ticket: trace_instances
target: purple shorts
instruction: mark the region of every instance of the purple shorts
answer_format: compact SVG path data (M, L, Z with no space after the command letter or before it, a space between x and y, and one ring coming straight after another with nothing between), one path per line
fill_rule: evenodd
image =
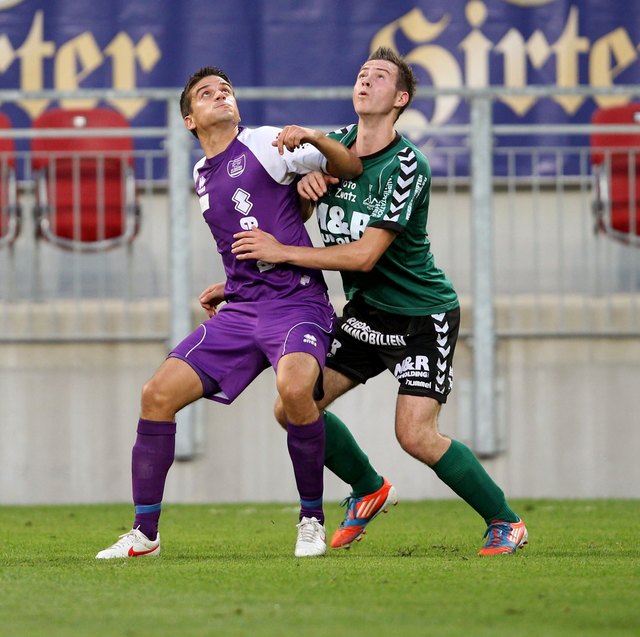
M231 303L223 306L217 314L203 323L171 351L169 357L181 358L192 367L202 380L204 397L226 404L231 404L254 379L265 369L270 366L276 369L280 358L288 353L305 352L315 356L322 371L335 324L336 317L327 295L251 302ZM322 388L322 372L318 381Z

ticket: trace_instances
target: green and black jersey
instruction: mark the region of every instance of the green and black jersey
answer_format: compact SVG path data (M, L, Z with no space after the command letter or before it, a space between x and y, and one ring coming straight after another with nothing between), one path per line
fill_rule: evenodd
M394 231L397 236L370 272L341 271L345 294L348 301L358 294L370 305L387 312L415 316L428 315L447 311L458 307L458 299L452 284L435 264L426 228L430 195L431 173L427 159L407 138L398 135L390 145L373 155L362 157L364 172L357 180L344 180L330 189L317 206L318 221L323 242L327 246L359 240L368 226ZM356 140L357 126L353 125L329 135L348 147Z

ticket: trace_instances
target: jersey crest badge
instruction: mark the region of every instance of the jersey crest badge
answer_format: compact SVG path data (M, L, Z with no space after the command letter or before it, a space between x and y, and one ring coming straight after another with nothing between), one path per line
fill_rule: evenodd
M246 158L244 154L232 159L228 162L227 167L227 173L231 178L235 178L239 176L244 172L246 165Z

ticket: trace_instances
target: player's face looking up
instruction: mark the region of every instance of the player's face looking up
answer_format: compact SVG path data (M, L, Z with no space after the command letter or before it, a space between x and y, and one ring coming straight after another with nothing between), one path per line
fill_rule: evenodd
M399 108L406 104L409 98L408 92L398 89L398 69L396 65L386 60L368 60L361 68L356 79L353 92L353 101L356 112L359 116L366 115L385 114L390 112L395 107Z
M232 86L223 78L214 75L202 78L190 91L190 113L185 116L185 124L189 130L203 130L222 122L230 122L236 125L240 122L240 117Z

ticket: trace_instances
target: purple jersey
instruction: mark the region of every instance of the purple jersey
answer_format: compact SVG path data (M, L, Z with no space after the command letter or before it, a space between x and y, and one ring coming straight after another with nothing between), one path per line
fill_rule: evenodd
M216 242L226 272L225 298L228 302L286 298L302 290L318 293L325 292L326 286L321 271L297 267L289 264L275 264L251 260L237 260L231 249L234 233L257 227L273 235L284 245L313 246L301 217L295 183L296 175L326 169L326 158L309 143L292 152L286 150L282 156L272 144L281 129L266 126L255 129L241 128L239 134L224 152L211 158L203 158L194 166L194 178L202 212Z

